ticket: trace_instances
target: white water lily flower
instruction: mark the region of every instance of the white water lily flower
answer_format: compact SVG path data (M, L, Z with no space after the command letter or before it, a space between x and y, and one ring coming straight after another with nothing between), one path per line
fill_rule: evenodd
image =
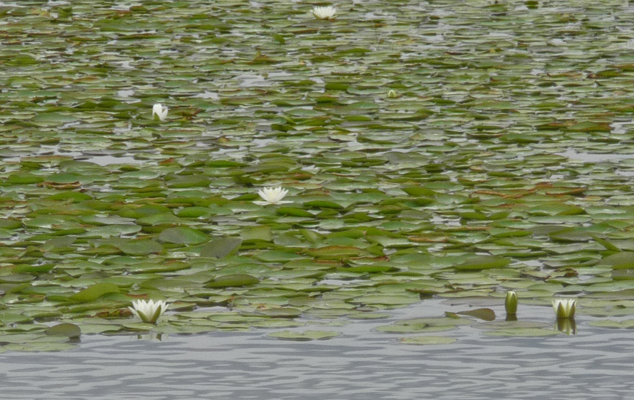
M147 301L145 300L137 300L133 302L133 307L129 307L132 313L139 317L143 322L150 323L156 323L157 321L163 314L168 307L168 304L164 301L159 301L155 302L152 300Z
M157 103L158 104L154 104L152 111L152 115L153 117L157 116L160 121L164 121L166 119L168 112L168 107Z
M555 313L558 318L573 318L576 310L576 300L572 299L554 299L552 302Z
M505 301L505 305L506 313L509 315L514 315L517 313L518 299L516 292L512 291L508 291L506 297Z
M398 96L395 90L392 89L387 92L387 97L390 98L396 98Z
M337 10L336 7L332 6L328 6L326 7L317 7L313 8L312 12L315 17L319 19L325 20L326 19L333 19L335 15Z
M259 205L280 204L293 203L290 201L282 201L283 198L288 194L288 190L279 187L275 188L265 188L257 192L264 201L254 201L254 203Z

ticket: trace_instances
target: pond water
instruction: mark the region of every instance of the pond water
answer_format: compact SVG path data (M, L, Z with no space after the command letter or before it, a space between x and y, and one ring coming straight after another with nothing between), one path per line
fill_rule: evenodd
M199 335L179 335L150 339L146 336L83 336L78 349L57 353L7 353L0 355L1 399L124 399L186 400L215 398L250 399L420 399L528 399L547 398L570 399L624 399L634 391L634 384L629 378L634 362L630 355L634 349L634 339L628 331L601 329L587 325L588 318L578 318L577 334L530 338L485 336L479 327L466 326L444 334L459 339L451 345L413 346L399 343L399 335L380 333L375 327L399 319L434 315L452 309L451 305L432 300L404 309L390 311L390 318L378 321L358 321L339 327L327 327L343 334L330 340L303 342L279 340L265 336L270 330L247 332L217 332ZM550 322L552 311L544 307L522 307L519 320Z
M575 150L569 150L562 153L557 154L563 156L571 160L578 160L589 163L612 162L617 162L621 160L634 159L634 154L617 154L611 153L605 154L583 153L576 152Z

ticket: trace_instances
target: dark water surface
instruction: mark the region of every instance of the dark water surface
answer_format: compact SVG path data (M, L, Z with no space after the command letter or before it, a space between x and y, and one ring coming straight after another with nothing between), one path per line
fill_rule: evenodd
M344 326L311 328L341 331L343 335L327 341L299 342L273 339L265 335L272 330L248 332L224 332L187 336L171 336L160 341L127 336L109 337L86 334L76 350L57 353L7 353L0 355L0 399L70 400L81 399L150 399L157 400L228 399L508 399L628 399L634 391L631 373L634 368L634 338L629 330L600 329L587 325L588 318L577 318L577 335L524 338L487 337L480 329L467 326L439 334L459 339L451 345L415 346L400 344L398 338L408 335L385 334L372 329L394 320L432 315L448 307L435 301L392 312L394 318L378 321L356 321ZM547 322L553 312L545 307L526 307L519 318Z

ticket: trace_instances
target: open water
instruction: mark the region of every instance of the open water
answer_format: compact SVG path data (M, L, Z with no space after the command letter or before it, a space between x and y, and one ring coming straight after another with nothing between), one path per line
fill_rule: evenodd
M484 331L474 326L463 326L451 331L434 333L459 339L450 345L417 346L400 344L398 338L408 335L380 333L373 328L401 319L432 316L452 308L445 303L434 300L392 312L388 320L356 321L337 327L315 327L311 329L339 330L342 336L322 341L299 342L275 339L266 335L273 330L259 330L251 332L215 332L207 334L140 340L135 336L118 336L84 335L78 349L57 353L0 353L0 400L75 400L136 399L157 400L247 399L260 400L285 399L317 400L420 399L456 400L463 399L634 399L634 382L631 378L634 370L634 336L631 330L616 330L596 328L586 324L591 318L577 317L577 334L542 337L495 337L483 335ZM521 307L520 319L545 322L554 319L550 308L536 307ZM502 309L494 307L499 319Z

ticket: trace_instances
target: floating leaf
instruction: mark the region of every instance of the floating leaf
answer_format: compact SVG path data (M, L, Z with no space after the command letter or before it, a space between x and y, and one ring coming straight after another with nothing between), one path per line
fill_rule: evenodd
M312 201L306 202L303 204L307 207L316 208L341 209L345 207L335 202L319 200L320 201Z
M155 253L159 253L163 251L163 247L159 243L152 240L135 240L133 241L128 241L122 242L116 245L123 253L130 255L147 255Z
M553 329L529 328L510 328L506 329L503 329L488 331L484 335L495 336L522 337L532 337L551 336L560 334L561 332Z
M454 343L457 339L449 337L435 336L416 336L412 337L408 337L402 338L401 337L400 342L404 344L421 345L438 345L449 344Z
M634 252L620 252L608 256L602 259L597 265L599 266L603 265L610 266L614 269L634 269Z
M253 285L259 283L258 279L250 275L246 274L232 274L220 276L209 282L204 286L211 288L238 287Z
M162 231L158 238L159 241L164 242L178 244L193 245L202 243L208 240L207 236L203 233L197 230L191 228L185 227L176 227L174 228L168 228Z
M258 310L258 314L264 315L269 317L278 318L294 318L299 316L303 313L301 310L294 308L288 308L277 307L264 310Z
M311 330L302 332L288 331L275 332L268 334L268 336L280 339L299 341L324 340L330 339L339 336L340 334L339 332L329 331L316 331Z
M593 321L589 322L589 325L598 327L602 328L621 329L630 329L634 328L634 320L615 321L611 320L604 320L600 321Z
M70 323L63 323L51 327L45 330L45 333L50 336L64 336L70 338L78 338L81 334L81 329L77 325Z
M469 259L461 264L454 266L455 269L459 271L473 271L496 268L500 268L504 267L509 264L510 264L511 260L502 257L492 256L477 256Z
M479 309L457 312L457 314L464 315L472 316L485 321L491 321L495 320L496 316L494 311L492 309L486 308L481 308Z
M262 226L260 227L252 228L241 232L241 237L243 241L255 240L270 241L274 238L271 232L271 228L266 226Z
M201 257L211 257L222 258L227 256L233 253L237 252L243 240L239 238L234 238L228 237L214 240L203 247L200 254Z
M98 283L70 296L70 300L77 302L88 302L93 301L102 296L109 293L119 293L119 288L115 284L109 283Z
M332 259L337 259L358 256L361 252L361 250L357 248L348 246L330 246L314 249L306 250L306 253L311 256L319 258Z

